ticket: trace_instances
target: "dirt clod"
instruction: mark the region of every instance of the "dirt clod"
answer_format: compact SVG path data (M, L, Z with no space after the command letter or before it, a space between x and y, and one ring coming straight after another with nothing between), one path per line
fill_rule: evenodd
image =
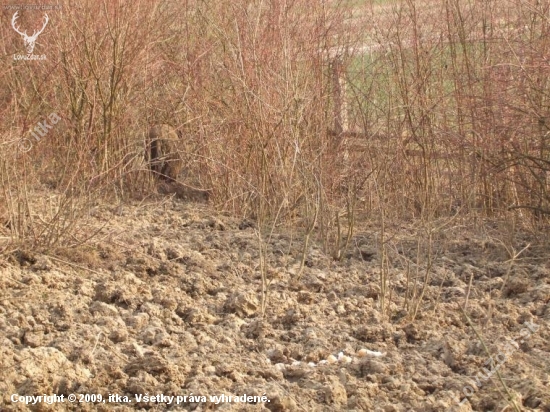
M416 318L412 320L414 280L405 276L397 258L389 269L389 287L383 310L378 257L366 240L377 237L366 228L359 235L362 249L339 262L323 252L322 245L312 241L300 282L295 279L303 245L284 233L275 233L266 246L269 284L264 317L262 313L262 281L258 268L257 234L248 223L215 214L202 205L183 204L176 200L159 210L155 205L126 207L123 215L113 214L100 243L86 247L86 253L99 257L84 264L70 262L70 252L58 260L36 253L18 252L0 266L0 393L27 395L83 393L116 394L130 398L130 402L88 403L88 411L175 410L282 411L442 411L456 404L457 410L503 410L509 403L500 395L499 388L482 376L491 366L486 350L460 310L468 293L466 312L494 359L503 359L499 370L524 410L550 412L549 380L550 260L521 261L518 270L509 272L505 254L490 248L477 247L475 231L462 240L458 234L441 255L433 257L431 273ZM188 399L177 405L137 401L135 394L185 395L207 396L207 400ZM266 396L269 401L252 403L211 402L208 396ZM46 404L30 408L4 400L0 410L60 410ZM457 409L466 387L469 395L461 409ZM409 236L402 227L395 236Z

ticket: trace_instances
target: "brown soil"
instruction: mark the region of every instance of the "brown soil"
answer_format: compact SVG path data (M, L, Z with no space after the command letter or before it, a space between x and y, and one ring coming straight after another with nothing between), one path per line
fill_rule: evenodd
M412 323L404 308L407 281L405 261L416 257L415 230L411 227L396 227L389 232L402 249L392 258L389 271L391 291L389 318L380 311L379 252L376 243L379 232L365 227L353 238L353 246L341 262L334 262L313 242L301 280L294 284L302 245L298 234L280 229L268 246L269 299L265 319L261 319L258 237L253 223L215 214L206 207L175 201L163 205L129 206L111 212L106 208L93 212L96 225L106 224L91 245L44 254L18 249L0 263L0 410L5 411L110 410L193 411L446 411L467 393L473 392L459 411L512 411L496 374L487 379L475 377L492 368L481 342L460 311L468 295L467 313L491 353L497 354L509 340L509 352L498 371L523 411L550 411L550 267L548 250L532 239L516 237L517 250L533 242L511 269L504 247L483 231L439 233L434 245L434 261L424 300L417 317ZM107 402L69 403L24 405L10 401L10 395L101 394ZM179 403L137 402L135 395L206 396L207 402L189 398ZM267 396L269 403L209 402L209 395ZM525 336L524 322L530 322L534 331ZM107 396L127 396L130 403ZM421 263L418 275L423 278L425 265ZM416 277L416 267L411 266L410 278Z

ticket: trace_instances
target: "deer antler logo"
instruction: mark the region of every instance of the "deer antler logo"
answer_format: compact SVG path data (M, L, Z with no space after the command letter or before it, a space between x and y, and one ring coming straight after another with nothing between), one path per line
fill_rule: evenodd
M16 25L16 21L18 17L18 12L15 12L12 19L12 26L15 31L23 37L24 43L28 54L32 54L34 49L37 38L44 30L49 20L48 14L44 14L44 25L39 31L35 31L32 36L28 36L26 32L21 32Z

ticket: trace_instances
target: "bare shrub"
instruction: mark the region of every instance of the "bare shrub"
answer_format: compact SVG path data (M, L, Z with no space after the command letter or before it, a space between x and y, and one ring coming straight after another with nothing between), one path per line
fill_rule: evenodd
M207 192L214 205L221 210L256 219L270 233L277 224L293 223L305 237L304 255L313 239L320 241L329 255L342 260L361 216L383 223L397 219L420 219L425 227L436 227L435 220L459 214L475 219L513 212L523 224L543 225L548 222L549 198L548 92L546 54L550 45L546 3L506 0L501 4L452 0L425 5L411 0L381 6L371 1L351 6L345 2L315 3L299 0L290 3L253 1L245 4L214 2L163 2L141 0L131 3L86 3L76 7L62 1L64 19L53 12L36 48L49 56L45 61L1 60L4 87L0 92L1 147L14 147L46 114L56 111L62 120L53 132L13 162L3 150L3 180L7 198L0 201L12 221L28 219L29 211L15 203L41 184L63 193L84 193L121 199L151 190L150 171L143 155L150 156L154 172ZM151 124L170 124L182 133L177 145L172 131L160 131L171 138L152 138L145 154L143 141ZM20 36L7 24L0 28L2 46L9 56L23 47ZM22 27L32 18L26 11L18 16ZM31 232L17 229L21 240L29 237ZM7 9L3 11L6 22L13 17Z

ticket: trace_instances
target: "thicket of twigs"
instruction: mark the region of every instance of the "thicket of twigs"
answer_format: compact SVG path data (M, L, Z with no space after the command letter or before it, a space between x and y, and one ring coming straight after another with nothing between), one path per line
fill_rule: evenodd
M62 10L49 12L50 22L38 39L34 54L46 54L46 61L15 60L13 54L24 54L23 41L8 23L1 26L0 153L0 207L3 236L44 246L82 241L75 230L93 199L115 195L122 199L151 191L151 177L143 160L144 136L150 124L169 123L183 132L181 148L188 162L183 183L210 190L212 203L221 209L256 219L262 224L293 222L307 234L317 233L336 258L347 244L359 210L363 216L427 220L458 214L482 216L511 213L523 223L540 227L550 214L550 106L549 102L550 8L549 0L489 0L474 2L461 0L370 2L292 0L233 2L135 0L131 2L105 1L72 2L61 0ZM43 22L41 11L21 11L17 23L29 33ZM29 133L53 112L61 118L39 142ZM46 187L58 194L37 206L30 200ZM28 152L19 151L21 139L30 139L32 146ZM2 21L11 21L14 10L3 9Z

